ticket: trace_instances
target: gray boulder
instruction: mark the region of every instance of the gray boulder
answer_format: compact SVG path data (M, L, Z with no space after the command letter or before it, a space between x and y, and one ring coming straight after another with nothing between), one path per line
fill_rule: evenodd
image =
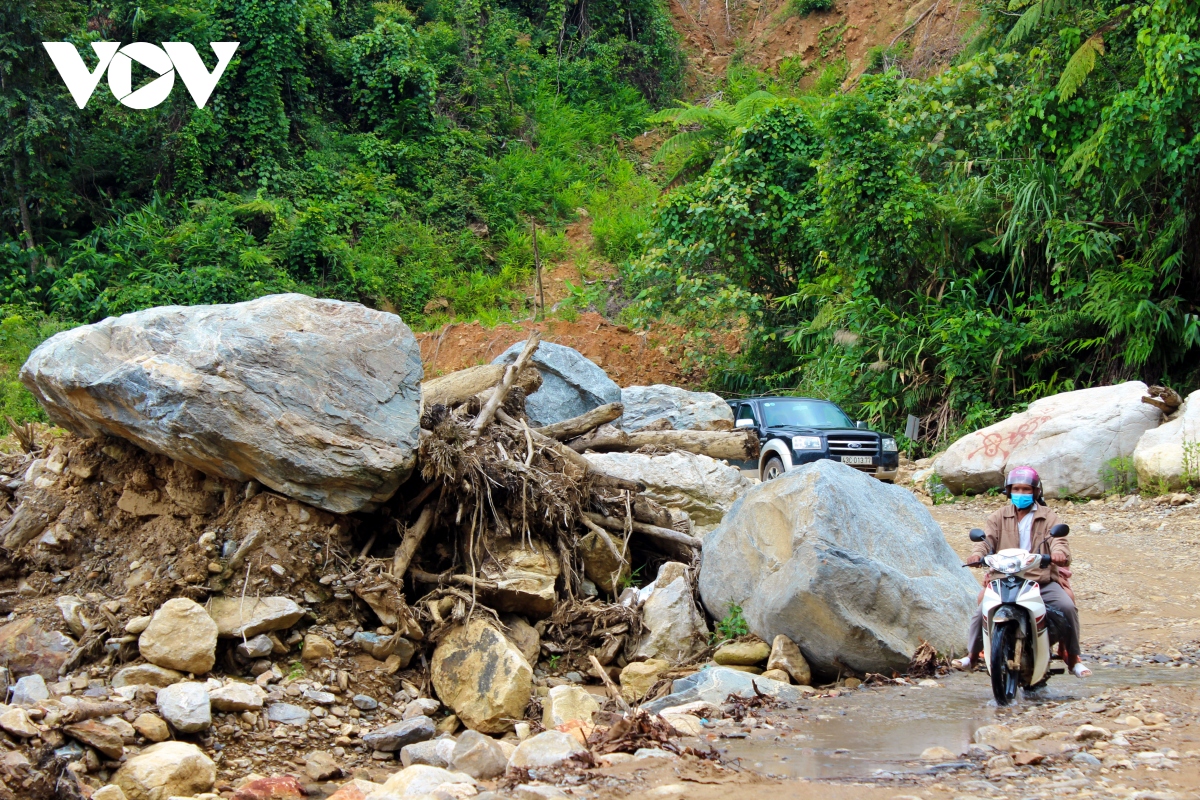
M710 392L694 392L664 384L627 387L621 390L621 401L624 407L624 413L614 424L626 431L636 431L663 419L667 420L675 430L733 430L734 415L728 403L718 395Z
M423 375L416 338L399 317L355 304L285 293L231 305L153 308L59 333L39 346L21 369L21 379L56 423L82 436L115 435L208 473L239 481L256 480L277 491L335 513L369 510L390 497L413 470L419 431L420 382Z
M193 682L175 683L159 690L157 694L157 704L159 712L176 730L182 733L194 733L208 729L212 723L210 697L205 684Z
M769 642L782 633L797 644L815 672L826 676L847 671L885 673L904 671L923 639L943 654L962 652L969 616L974 609L978 586L947 542L926 508L906 489L882 483L841 463L824 460L802 466L778 479L752 487L704 542L699 587L703 604L714 618L724 618L733 604L740 606L752 632Z
M718 705L724 704L731 695L748 699L756 696L756 692L786 703L796 703L804 696L800 690L783 682L724 667L709 667L693 674L673 681L671 694L641 706L652 714L657 714L664 709L700 701Z
M538 427L571 418L604 404L621 401L622 391L600 367L572 348L554 343L542 342L533 356L532 363L539 371L543 380L541 388L527 398L526 411L531 421ZM493 360L492 364L511 364L517 359L525 344L519 341Z

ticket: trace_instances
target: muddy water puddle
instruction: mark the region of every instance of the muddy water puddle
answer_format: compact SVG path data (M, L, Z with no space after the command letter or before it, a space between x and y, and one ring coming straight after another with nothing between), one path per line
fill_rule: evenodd
M964 753L978 727L1011 719L1013 713L1033 704L1066 702L1081 699L1118 687L1154 683L1165 686L1200 685L1200 669L1108 667L1096 666L1091 677L1084 682L1067 676L1055 676L1044 690L1021 699L1020 703L1000 713L993 702L986 672L957 673L939 678L939 687L891 686L857 690L835 699L814 699L803 702L803 716L794 712L767 714L777 730L756 729L746 739L721 739L713 744L728 758L738 758L743 768L777 777L815 779L876 777L882 772L901 773L951 768L913 763L927 747L943 747L955 753Z

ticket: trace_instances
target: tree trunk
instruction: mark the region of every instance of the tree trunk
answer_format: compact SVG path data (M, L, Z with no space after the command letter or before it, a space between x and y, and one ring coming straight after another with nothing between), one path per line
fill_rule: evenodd
M21 166L18 160L14 159L14 187L18 205L20 218L25 240L26 249L31 251L30 271L31 277L36 274L39 263L36 253L36 244L33 234L33 229L26 196Z
M694 537L677 531L633 520L631 524L633 531L660 542L676 546L682 546L696 550L701 549L701 542ZM586 516L596 524L613 531L624 532L625 528L625 521L592 512L586 512Z
M601 425L612 421L620 417L623 413L623 405L619 402L602 405L576 417L534 429L545 436L558 440L562 440L580 436Z
M579 444L598 452L630 452L646 446L660 449L685 451L720 459L739 461L757 459L761 443L755 431L637 431L630 433L609 429L604 433ZM579 449L576 442L571 442L572 449Z
M451 406L459 404L478 393L495 386L503 377L505 366L488 364L472 367L423 381L421 385L423 405L427 408L436 404Z

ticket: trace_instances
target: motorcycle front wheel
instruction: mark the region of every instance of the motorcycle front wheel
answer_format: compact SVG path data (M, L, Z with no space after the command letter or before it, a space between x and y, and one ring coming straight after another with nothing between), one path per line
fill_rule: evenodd
M1019 683L1019 670L1010 670L1009 665L1015 654L1017 626L1011 623L996 625L992 631L990 673L994 699L999 706L1009 705L1015 700Z

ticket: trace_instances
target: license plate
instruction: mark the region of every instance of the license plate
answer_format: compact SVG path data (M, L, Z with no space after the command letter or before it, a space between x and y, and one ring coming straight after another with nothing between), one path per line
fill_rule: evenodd
M871 465L873 460L871 456L841 456L841 462L850 465Z

